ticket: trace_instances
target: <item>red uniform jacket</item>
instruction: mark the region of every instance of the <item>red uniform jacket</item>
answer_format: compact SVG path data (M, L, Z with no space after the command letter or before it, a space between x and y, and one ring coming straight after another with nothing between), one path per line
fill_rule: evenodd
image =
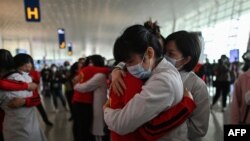
M141 80L136 78L129 73L128 72L124 78L124 82L126 86L127 89L124 91L124 95L120 96L117 96L117 94L115 94L113 90L111 90L110 95L110 107L113 109L119 109L123 108L130 99L134 97L135 94L141 91L141 86L142 88L143 83ZM113 131L111 131L111 140L114 141L143 141L145 140L140 134L138 130L137 131L130 133L126 135L120 135Z
M181 103L180 103L168 110L163 112L159 115L144 125L134 132L126 135L121 136L116 133L112 131L111 130L111 135L112 141L143 141L145 140L150 141L154 141L158 139L174 128L180 125L185 121L195 108L195 104L190 98L184 97ZM127 87L127 88L124 92L124 96L118 96L111 90L110 96L111 102L110 104L111 108L115 109L119 108L123 108L135 94L140 92L142 87L143 83L140 79L136 78L130 74L128 72L125 78L124 76L124 82Z
M79 75L83 77L82 78L80 82L81 83L83 83L87 81L91 78L97 73L101 73L108 74L109 72L109 68L103 67L87 66L88 67L84 67L80 72ZM92 92L88 92L82 93L75 90L74 89L74 93L72 101L74 103L76 102L81 103L92 104L93 102L93 96Z
M26 105L27 107L36 106L40 104L41 104L41 100L38 92L38 87L37 89L33 91L33 93L32 97L26 98ZM35 70L31 70L29 74L32 79L32 82L36 83L38 86L40 83L40 76L39 72Z

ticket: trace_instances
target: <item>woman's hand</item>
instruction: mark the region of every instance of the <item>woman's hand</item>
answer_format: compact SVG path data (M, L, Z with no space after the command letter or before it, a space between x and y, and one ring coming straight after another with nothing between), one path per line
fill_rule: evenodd
M184 90L184 96L187 97L188 97L193 100L193 97L190 91L186 88Z
M36 89L37 89L38 85L36 83L30 82L32 83L28 83L28 89L26 90L33 91Z
M74 85L80 82L81 78L82 78L81 75L79 75L75 76L72 80L73 85Z
M21 107L25 105L25 99L23 98L13 98L13 100L12 98L8 104L8 107L11 108L16 108Z
M119 96L123 95L124 91L126 88L125 84L123 80L123 77L127 76L126 75L124 71L120 69L117 68L113 70L111 74L112 79L111 86L111 87L115 93Z

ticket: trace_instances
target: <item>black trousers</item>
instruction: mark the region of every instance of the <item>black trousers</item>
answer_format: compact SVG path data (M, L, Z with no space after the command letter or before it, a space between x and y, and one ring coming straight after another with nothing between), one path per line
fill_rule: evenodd
M72 100L74 91L72 90L68 91L65 92L65 93L68 104L71 115L71 117L73 117L73 113L72 104Z
M45 123L49 122L47 115L44 108L42 104L37 105L36 107L38 110L42 118Z
M93 117L93 109L92 104L76 103L74 103L73 106L73 131L74 141L93 141L94 139L94 138L91 132Z
M214 97L213 98L213 104L211 105L214 105L218 100L221 95L222 95L222 104L224 109L226 107L226 103L228 95L228 94L230 91L230 83L226 81L218 81L216 84L216 92Z
M57 97L59 97L65 109L66 107L66 102L62 94L62 90L60 89L54 89L56 90L52 90L53 102L56 109L58 108L57 99Z

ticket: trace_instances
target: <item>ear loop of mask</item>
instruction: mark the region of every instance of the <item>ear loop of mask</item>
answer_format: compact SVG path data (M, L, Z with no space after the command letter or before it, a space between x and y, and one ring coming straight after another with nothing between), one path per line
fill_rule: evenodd
M149 67L147 71L150 71L151 73L152 69L151 65L152 61L151 63L152 59L150 59L149 62ZM146 54L146 52L145 52L142 59L141 65L142 67L142 64L145 58Z

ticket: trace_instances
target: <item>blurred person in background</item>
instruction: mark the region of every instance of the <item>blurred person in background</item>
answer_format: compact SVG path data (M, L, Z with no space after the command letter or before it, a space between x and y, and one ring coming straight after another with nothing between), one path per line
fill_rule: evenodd
M103 106L105 103L107 99L107 84L106 79L107 81L107 75L103 73L96 73L92 78L85 82L80 84L81 83L76 84L74 87L74 89L78 91L83 93L88 92L92 92L93 90L93 121L91 131L92 133L95 137L95 141L103 141L106 134L105 131L106 126L104 122L103 111ZM87 69L87 67L94 67L92 66L104 67L104 60L102 56L98 55L93 55L89 57L89 66L84 67Z
M55 64L52 64L51 67L50 83L50 87L53 99L54 109L55 107L55 112L58 112L59 111L58 107L57 98L59 98L65 110L67 110L66 103L66 102L63 95L62 90L62 86L65 80L65 78L64 78L62 73Z
M76 90L74 90L74 94L72 99L73 115L73 129L74 141L79 141L86 140L88 141L93 140L93 136L91 132L93 120L93 102L94 100L93 91L85 92L84 93ZM111 71L107 68L103 67L98 67L97 68L98 64L95 64L94 60L91 60L91 56L88 56L86 59L82 68L73 79L73 85L79 83L81 84L86 82L92 78L95 74L99 73L103 73L107 74Z
M221 57L218 61L217 67L216 65L214 71L216 78L215 82L216 92L213 98L212 104L211 107L212 109L213 107L218 100L221 95L222 95L222 112L224 112L227 105L227 98L230 91L230 80L231 82L230 75L230 65L229 58L225 55L221 55Z
M43 85L42 90L42 94L47 97L50 97L51 93L50 95L50 80L51 70L47 64L45 64L43 69L41 71L42 85Z

